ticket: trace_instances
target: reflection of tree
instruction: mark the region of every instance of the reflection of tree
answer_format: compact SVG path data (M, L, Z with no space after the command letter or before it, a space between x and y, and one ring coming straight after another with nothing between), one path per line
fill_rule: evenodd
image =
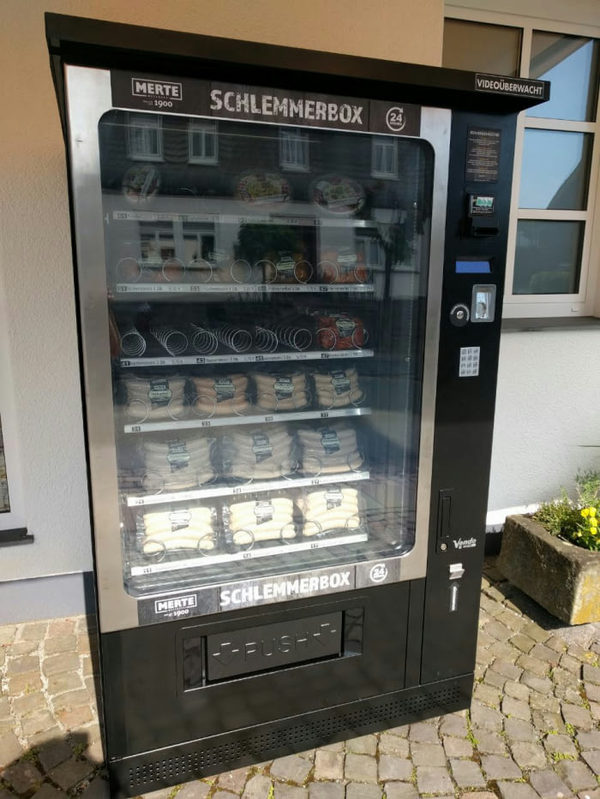
M375 206L374 191L367 191L362 217L372 220L375 233L374 237L384 251L386 272L394 265L407 261L415 250L413 241L417 226L416 211L411 212L401 207L397 200L384 209ZM410 225L411 221L413 225L412 236L410 232ZM385 214L385 219L381 218Z
M234 246L236 258L243 258L252 263L268 257L275 257L281 252L304 252L304 247L299 228L276 224L272 225L247 223L241 225L236 242Z

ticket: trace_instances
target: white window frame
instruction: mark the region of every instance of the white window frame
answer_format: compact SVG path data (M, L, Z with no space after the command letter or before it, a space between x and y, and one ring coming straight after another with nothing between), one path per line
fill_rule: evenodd
M296 128L280 128L279 135L279 156L280 166L283 170L299 172L308 172L310 167L309 140L309 132ZM300 147L302 155L302 159L289 159L285 157L286 140L290 139L295 140L296 148Z
M508 237L503 315L507 318L571 317L600 315L600 97L596 105L596 120L589 122L528 117L526 111L519 114L517 123ZM519 200L525 129L589 132L594 136L590 167L587 209L583 211L519 209ZM575 294L516 295L512 293L518 220L532 220L583 221L585 225L579 282L579 291ZM600 26L580 24L562 20L491 11L481 7L485 4L484 0L469 7L446 4L444 17L465 21L520 28L522 32L520 77L528 77L533 31L540 31L600 39ZM554 9L556 4L549 3Z
M371 175L374 177L388 179L397 179L398 175L398 143L396 137L388 136L372 136L371 166ZM388 148L392 150L392 169L389 171L375 169L376 159L376 152L379 147Z
M139 113L129 112L127 118L127 154L129 159L133 160L163 162L163 146L162 123L161 117L154 114ZM133 127L149 129L155 129L157 133L158 152L156 153L138 151L133 145L131 131Z
M216 122L194 120L190 120L188 130L188 162L192 164L214 165L218 164L218 127ZM214 154L209 156L204 155L193 154L193 133L203 133L203 147L205 144L205 138L208 133L214 135Z

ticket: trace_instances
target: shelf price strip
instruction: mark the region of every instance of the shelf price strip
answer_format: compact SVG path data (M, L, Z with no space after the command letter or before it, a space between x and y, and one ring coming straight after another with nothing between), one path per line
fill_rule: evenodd
M231 486L198 489L181 492L127 497L127 507L134 507L177 502L186 502L200 499L229 496L234 496L292 488L324 485L359 481L369 479L370 474L367 470L354 472L314 477L290 478Z
M188 429L222 427L238 425L245 425L268 424L283 421L290 421L339 418L368 415L372 413L371 408L353 408L348 408L325 411L311 411L291 412L263 415L224 417L213 417L209 419L198 419L158 422L144 422L137 424L129 424L124 426L124 433L136 433Z
M350 284L220 284L198 283L181 284L169 283L120 283L116 285L116 294L197 294L201 293L208 294L258 294L265 293L269 294L280 293L372 293L375 288L373 284L362 283Z
M318 549L363 542L369 540L366 532L359 533L312 541L306 541L294 544L288 543L262 549L250 550L243 552L201 556L178 561L164 562L140 566L131 566L131 577L199 567L203 565L207 566L241 560L249 560L276 555L286 555L290 553Z

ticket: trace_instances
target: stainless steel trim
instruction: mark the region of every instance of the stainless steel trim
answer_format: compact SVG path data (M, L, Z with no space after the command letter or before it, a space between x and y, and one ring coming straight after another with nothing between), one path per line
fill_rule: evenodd
M137 600L124 591L118 505L113 499L119 496L115 448L105 261L102 196L99 159L98 124L103 114L112 109L109 71L66 65L65 71L68 118L68 139L70 151L82 342L94 529L100 627L103 632L138 627ZM415 547L401 559L401 580L424 577L426 572L433 449L447 188L450 141L451 111L443 109L422 108L421 139L430 143L434 151L434 167L426 331L425 342Z
M71 176L81 327L85 395L92 497L100 629L105 632L138 626L137 601L124 591L121 552L119 508L115 499L119 495L115 451L106 274L105 267L102 195L100 175L98 124L101 116L112 108L109 71L75 66L65 66L65 75L68 118L68 141L71 163Z

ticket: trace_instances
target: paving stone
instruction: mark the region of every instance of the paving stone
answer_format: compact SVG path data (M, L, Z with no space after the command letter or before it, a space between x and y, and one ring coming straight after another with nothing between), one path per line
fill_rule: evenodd
M406 781L411 779L413 768L413 763L410 759L405 759L391 755L381 755L379 759L379 781L397 780Z
M588 664L584 664L582 673L584 682L588 682L592 683L596 685L600 685L600 667L594 666Z
M346 755L344 772L346 779L351 781L373 783L377 783L377 762L375 758L367 755L349 753Z
M22 640L32 640L39 641L45 636L48 626L46 622L36 623L25 624L21 629L19 638Z
M105 755L101 738L97 738L91 742L91 744L85 749L85 757L93 763L99 764L104 763Z
M576 792L597 787L598 784L594 775L590 769L582 762L569 760L561 760L555 765L555 770L571 789Z
M410 725L402 725L397 727L388 729L387 732L391 734L406 738L408 737L410 729Z
M545 642L550 636L548 632L544 630L539 625L532 621L528 621L522 628L522 632L533 638L536 642L541 643Z
M565 669L557 667L552 670L552 680L555 685L561 685L559 686L569 687L573 685L574 679L573 674Z
M510 746L512 757L521 769L543 768L547 762L547 757L546 752L540 744L528 742L516 742Z
M47 703L46 698L42 692L34 692L18 697L13 700L13 708L14 714L18 717L24 716L30 713L42 711L50 709Z
M529 703L532 710L540 710L555 713L560 713L561 704L559 700L553 696L548 694L546 695L534 691L530 694Z
M271 775L277 779L284 781L290 781L301 784L303 784L311 770L311 763L302 758L297 755L292 755L281 758L279 758L274 761L270 771Z
M478 791L474 792L469 792L461 793L461 799L497 799L497 795L492 792L486 791Z
M409 738L411 742L435 743L439 742L437 731L433 724L424 722L414 724L410 725Z
M31 799L64 799L65 794L60 791L53 786L45 782L41 787L34 795ZM109 799L107 793L106 799Z
M527 622L523 618L521 614L507 608L506 608L497 616L498 620L505 624L510 629L516 631L520 630Z
M535 641L528 636L521 633L516 633L510 640L513 645L519 649L522 653L528 654L535 645Z
M409 756L409 742L405 739L385 732L380 734L379 743L379 750L380 754L393 754L405 758Z
M358 754L365 754L374 756L377 748L377 738L374 734L360 737L347 740L346 742L346 751Z
M38 733L49 729L55 726L56 722L52 714L47 711L40 711L21 719L21 728L24 736L29 737Z
M512 681L507 681L504 686L504 690L505 694L517 700L528 702L531 692L531 691L527 686L520 682Z
M319 749L330 751L338 751L345 752L345 747L344 742L336 742L324 746Z
M452 771L452 775L459 788L472 788L485 787L487 783L481 772L481 770L475 762L468 760L451 760L450 764Z
M496 755L483 755L481 759L482 767L488 779L519 779L522 775L521 771L514 761L509 757L504 757Z
M17 696L24 692L28 692L37 691L42 689L42 682L39 673L35 672L30 672L9 677L7 681L8 687L8 692L10 696Z
M582 752L581 757L584 760L594 773L596 775L600 775L600 750L591 750L589 751Z
M474 698L477 700L493 707L498 707L501 694L501 690L497 688L484 683L480 683L475 686L473 693Z
M600 685L596 685L589 682L585 682L583 687L586 695L589 701L600 702Z
M473 726L478 727L492 731L498 731L502 728L503 718L502 714L497 710L483 705L474 699L471 704L471 721Z
M484 629L487 634L495 638L499 641L504 642L508 640L511 636L513 631L503 623L496 619L486 624Z
M481 753L490 754L505 754L506 750L505 741L499 733L480 730L475 730L475 737L477 748Z
M521 654L517 660L517 665L528 671L533 673L540 677L545 677L549 669L548 664L544 661L532 656L525 654Z
M37 655L30 655L7 660L6 670L7 675L11 675L22 674L28 672L39 671L39 659Z
M561 656L561 655L551 648L540 643L537 643L533 648L530 653L531 656L537 658L542 661L549 663L554 667L558 666Z
M502 690L507 679L504 675L502 675L498 672L496 672L493 668L489 668L486 672L484 679L484 683L491 685Z
M478 630L477 643L477 647L478 651L492 647L496 643L496 639L489 635L482 629Z
M64 636L58 636L46 639L44 646L44 651L46 655L50 655L63 652L75 651L77 648L77 638L73 635L68 635Z
M30 748L36 748L59 739L64 736L64 731L55 723L53 726L34 734L27 735L27 742Z
M546 694L552 690L553 686L552 681L547 677L538 675L526 670L522 674L520 680L521 682L534 690L544 694Z
M67 741L63 740L55 740L48 743L40 747L37 753L37 756L45 772L49 771L72 756L73 752L71 747Z
M600 799L600 788L596 789L585 791L578 794L578 799Z
M571 724L578 729L591 730L593 726L591 714L586 708L567 703L562 703L562 714L565 722Z
M416 769L417 786L420 795L425 794L453 794L453 785L446 768L427 766L421 766Z
M595 731L593 732L582 732L578 733L577 738L578 743L582 750L591 749L600 749L600 731Z
M565 755L571 757L577 757L577 750L573 742L569 736L562 734L548 734L544 740L544 746L550 755L554 754Z
M385 784L385 794L388 799L418 799L419 796L415 787L411 783L403 782L391 782Z
M75 632L77 623L75 619L64 618L50 621L48 628L47 634L47 638L58 637L67 635L71 635Z
M439 729L440 734L458 737L463 737L467 735L467 725L465 717L452 714L443 717Z
M85 759L77 759L73 757L60 764L49 772L50 779L66 791L77 785L94 770L94 765Z
M22 794L27 793L34 787L42 782L43 776L31 761L24 760L20 760L6 768L2 773L2 779L8 783L17 793Z
M246 785L241 799L267 799L273 782L266 776L258 774L251 778Z
M580 706L584 705L584 701L581 693L577 688L569 687L560 688L560 692L556 689L556 696L570 704L575 704Z
M381 799L382 795L382 790L379 786L351 783L346 786L346 799Z
M334 783L328 782L330 783L309 783L309 799L344 799L345 795L345 785Z
M15 639L17 630L16 626L12 625L4 625L0 627L0 646L12 643Z
M36 657L40 644L36 641L21 641L12 643L5 651L5 654L7 654L12 658L19 657L36 653Z
M590 702L589 705L590 712L592 716L595 720L600 721L600 703Z
M53 705L55 710L67 709L84 705L89 705L90 701L90 696L88 692L85 688L81 688L78 690L68 691L53 698Z
M344 756L343 752L317 750L315 758L315 763L314 780L332 780L343 779L344 773Z
M521 653L518 649L508 642L497 642L494 646L492 654L498 659L502 660L502 661L514 666L518 658Z
M416 766L446 766L446 759L443 747L439 744L428 744L415 742L411 744L411 755L413 762Z
M42 671L44 675L48 676L62 672L78 670L80 663L79 655L71 652L67 652L45 657L42 663Z
M85 789L81 795L81 799L110 799L110 793L108 781L99 776L96 776ZM198 793L198 799L203 799L207 794Z
M237 794L241 793L246 782L248 773L247 769L244 768L226 772L219 775L218 780L219 787ZM181 799L185 799L185 797L181 797Z
M511 718L504 721L504 730L509 741L518 741L533 742L537 740L538 736L532 724L521 719Z
M519 718L526 721L530 721L531 717L531 712L527 703L516 699L510 696L505 696L502 702L502 712L508 717Z
M457 738L449 736L445 736L443 739L443 744L447 759L448 758L452 758L471 757L473 752L473 748L471 744L467 739L461 738Z
M8 765L20 757L23 752L22 748L14 732L10 731L0 737L0 769Z
M540 731L540 734L548 731L552 731L558 733L566 733L566 728L562 717L559 713L555 713L546 711L533 710L532 715L532 722L535 728Z
M275 786L274 795L275 799L308 799L308 789L306 788L295 786L291 786L286 784L276 783ZM225 794L223 794L223 799L225 799Z
M561 667L575 674L580 677L582 665L580 661L567 653L561 655L559 663Z
M533 787L542 799L565 799L573 794L568 786L564 783L556 773L550 769L543 769L545 770L533 771L529 774L529 781Z
M87 706L76 707L76 708L60 710L56 712L56 717L67 729L71 730L81 726L93 720L94 716L91 707Z
M567 646L564 640L557 636L552 635L546 640L545 645L551 648L555 651L561 653L566 652Z
M9 719L11 718L11 710L8 697L0 697L0 720Z
M497 784L502 799L538 799L538 796L531 786L525 783L519 783L503 781L499 781Z

